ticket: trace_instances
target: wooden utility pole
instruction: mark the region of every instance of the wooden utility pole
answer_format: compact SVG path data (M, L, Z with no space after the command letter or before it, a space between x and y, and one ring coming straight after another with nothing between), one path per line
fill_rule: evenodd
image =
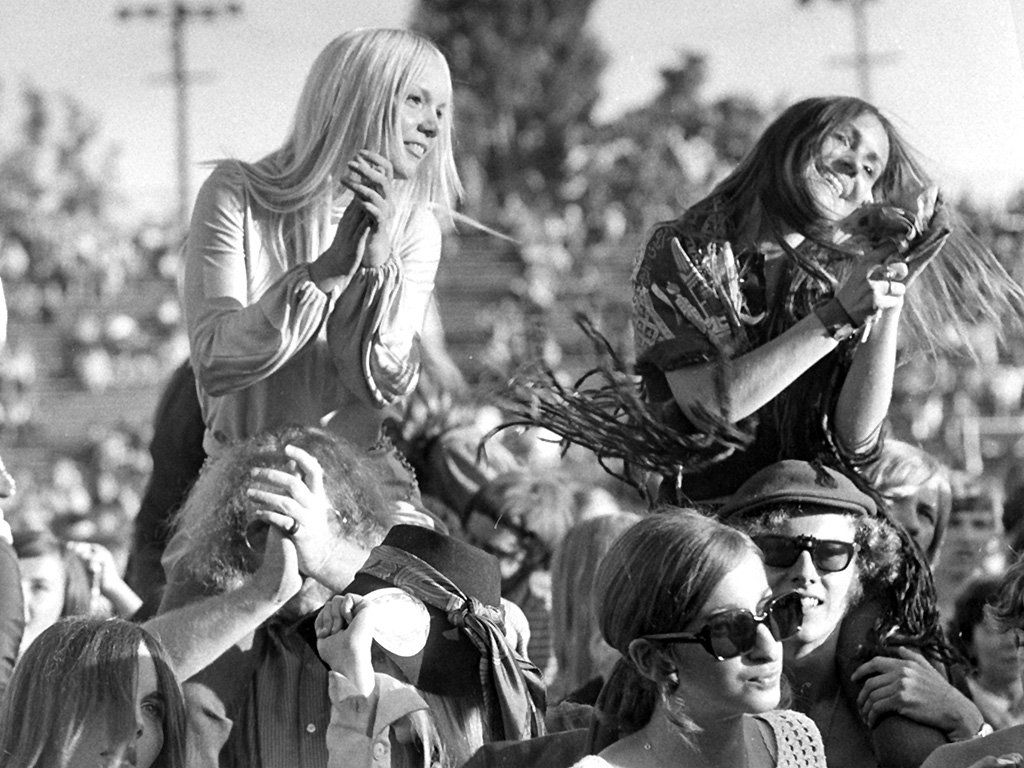
M177 223L183 229L187 226L191 201L190 169L191 165L191 152L189 110L189 86L194 77L189 72L186 64L185 35L186 24L192 19L198 18L209 22L223 15L236 16L242 14L242 3L228 2L219 4L207 3L170 2L165 5L151 3L132 6L121 6L117 11L118 18L124 22L136 18L167 20L169 24L172 67L171 80L175 88L176 168L178 193L177 208Z
M857 75L858 87L860 98L872 103L871 71L872 63L869 47L868 22L866 7L867 0L850 0L853 17L854 29L854 55L853 62Z
M853 19L854 33L854 52L852 56L833 57L832 61L835 65L855 68L858 95L866 101L873 102L872 73L874 65L894 62L900 56L897 52L871 53L867 7L872 0L834 0L835 2L844 3L850 7ZM797 0L800 6L810 6L815 0Z

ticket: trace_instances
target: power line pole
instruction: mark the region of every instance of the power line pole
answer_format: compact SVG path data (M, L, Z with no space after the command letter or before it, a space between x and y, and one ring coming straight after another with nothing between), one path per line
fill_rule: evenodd
M195 76L187 70L185 48L185 31L188 21L197 17L209 22L222 15L237 16L242 13L242 4L238 2L228 2L220 4L201 3L170 2L165 6L154 3L131 6L121 6L117 11L117 17L124 23L134 18L155 19L166 19L169 23L172 66L171 80L175 88L176 166L178 192L177 223L184 229L187 225L191 201L190 176L189 86Z
M854 26L854 56L853 63L856 70L860 96L866 101L872 102L871 73L872 62L869 50L868 22L866 7L866 0L850 0Z
M870 52L867 6L872 0L834 0L846 4L850 7L853 19L854 45L854 52L852 56L832 57L833 65L855 68L858 95L865 101L873 102L872 74L874 66L894 62L900 57L897 52L874 53ZM815 0L798 0L798 4L802 6L811 5Z

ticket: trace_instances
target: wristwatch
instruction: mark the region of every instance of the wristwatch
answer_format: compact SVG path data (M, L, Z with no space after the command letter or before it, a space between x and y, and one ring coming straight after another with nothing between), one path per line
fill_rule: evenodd
M828 335L836 341L844 341L854 334L857 330L850 315L837 299L833 298L828 301L814 308L814 313L823 324Z

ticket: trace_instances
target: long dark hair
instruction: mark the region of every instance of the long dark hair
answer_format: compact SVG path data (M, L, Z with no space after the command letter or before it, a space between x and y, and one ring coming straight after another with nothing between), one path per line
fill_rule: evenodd
M768 126L755 145L730 174L716 186L706 200L717 199L736 211L740 219L750 213L762 210L772 219L809 238L820 238L824 233L821 210L811 194L804 174L820 150L825 139L841 125L864 114L871 114L882 124L890 145L889 161L874 187L876 198L886 200L912 186L925 186L929 180L913 151L888 119L873 105L856 97L814 97L793 104ZM757 240L777 233L768 222L761 222L761 232L745 232L745 222L737 220L740 232L753 238L747 245L755 245Z
M784 230L793 230L832 254L840 267L850 264L843 251L832 244L834 223L828 221L809 191L806 173L828 136L843 123L868 113L879 120L889 141L889 159L873 188L875 202L894 203L905 200L933 182L912 146L901 135L891 120L872 104L856 97L832 96L807 98L788 107L767 127L755 145L730 174L679 219L684 228L693 228L716 210L724 210L730 226L727 235L735 251L756 250L764 240L780 240ZM1001 341L1008 331L1024 328L1024 290L1015 283L991 251L969 229L948 205L943 206L952 234L937 257L932 260L907 295L902 326L908 345L929 350L971 350L969 327L983 320L992 325ZM802 267L814 273L814 265L797 258ZM841 281L845 276L845 269L833 276Z
M120 619L66 618L45 629L19 659L0 710L0 768L71 768L67 762L98 708L103 708L112 747L129 748L136 733L135 686L140 646L148 648L156 668L158 688L164 699L163 745L152 768L186 768L185 747L186 716L181 692L160 641L139 625Z
M594 593L602 598L597 610L599 626L606 641L623 655L610 675L598 703L598 724L592 736L592 747L598 749L645 726L653 714L658 695L657 684L640 674L628 655L630 643L643 635L677 631L698 614L722 579L748 552L760 556L757 548L746 534L691 509L664 507L633 526L617 539L602 561L594 585Z

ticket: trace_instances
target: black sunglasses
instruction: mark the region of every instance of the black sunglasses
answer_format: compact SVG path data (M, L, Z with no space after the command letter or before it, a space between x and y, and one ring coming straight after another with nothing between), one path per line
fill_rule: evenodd
M839 572L845 570L850 564L858 548L856 544L844 541L821 539L806 535L792 537L779 535L758 535L751 537L762 551L766 567L789 568L797 561L803 551L810 552L812 562L819 571L825 573Z
M758 626L764 624L775 640L783 640L797 633L803 620L802 597L797 593L791 592L773 599L767 604L763 613L756 615L745 609L729 610L714 616L697 633L670 633L647 635L642 638L651 641L677 643L698 643L720 662L747 653L756 646Z

